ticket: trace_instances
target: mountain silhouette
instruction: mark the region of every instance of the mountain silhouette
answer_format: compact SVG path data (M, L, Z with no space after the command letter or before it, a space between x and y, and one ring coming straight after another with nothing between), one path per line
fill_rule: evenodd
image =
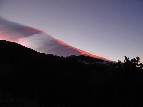
M4 40L0 40L0 52L1 62L3 61L7 62L8 61L15 61L22 60L22 59L34 57L45 56L45 57L50 56L58 57L59 56L55 56L51 54L47 54L47 55L44 53L40 53L30 48L28 48L20 44L14 43L16 42L11 42ZM96 62L104 62L104 60L96 58L95 58L88 56L81 55L79 56L71 55L73 56L69 56L69 58L79 61L83 61L91 63Z
M34 56L38 56L38 52L35 51L35 50L28 48L25 47L19 44L13 42L9 42L5 40L0 40L0 60L1 58L0 62L5 61L5 62L10 61L17 61L21 59L24 59L25 57L29 57L29 58Z
M56 38L40 30L27 26L23 25L18 23L12 22L3 18L0 18L0 38L1 40L5 40L15 42L27 47L28 47L42 53L58 55L59 56L64 56L64 57L72 55L76 55L76 56L80 55L84 55L96 58L99 58L104 60L109 61L108 59L95 55L89 53L79 49L71 46Z
M79 56L61 57L50 54L47 55L43 53L40 53L32 49L28 48L16 43L7 41L5 40L0 40L0 95L0 106L7 107L15 106L16 107L38 107L43 105L48 106L55 106L57 105L62 106L63 102L65 106L77 104L76 103L77 98L74 102L74 99L78 96L75 94L79 92L83 88L84 91L89 89L83 85L87 84L88 85L85 78L84 79L86 72L87 72L92 68L88 69L89 64L98 62L103 62L104 60L94 58L86 56ZM60 97L62 94L63 98L61 100L57 101ZM81 76L81 72L85 73L84 76ZM71 99L65 100L67 99L64 99L69 97ZM74 90L71 89L73 86Z
M124 63L120 62L117 63L107 62L103 60L87 56L79 55L81 56L74 56L74 55L67 57L57 56L50 54L47 55L43 53L40 53L32 49L28 48L16 43L3 40L0 43L0 106L3 107L76 107L74 106L83 107L89 107L93 106L100 107L139 107L143 105L142 101L143 99L143 64L139 63L141 58L137 57L130 60L128 57L125 57Z

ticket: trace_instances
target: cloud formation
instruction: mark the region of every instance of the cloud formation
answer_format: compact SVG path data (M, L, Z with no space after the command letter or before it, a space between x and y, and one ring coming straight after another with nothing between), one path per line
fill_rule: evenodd
M18 23L13 22L9 21L6 19L0 17L0 39L4 39L9 41L18 42L18 44L20 40L34 35L34 34L38 34L43 33L39 30L35 29L31 27L25 26Z
M19 37L23 37L21 36L27 37L32 35L41 33L41 31L33 28L31 27L25 26L18 23L12 22L7 20L3 18L0 18L0 28L3 29L7 30L7 32L2 32L5 33L14 32L19 33Z
M50 54L53 54L63 56L68 56L74 54L72 55L77 55L81 54L79 52L68 45L57 39L48 34L45 33L41 31L31 27L22 25L18 23L12 22L8 20L1 17L0 20L0 39L2 40L6 40L16 42L20 44L36 50L42 52Z
M28 26L22 25L18 23L12 22L1 17L0 18L0 40L5 40L15 42L27 47L31 48L37 51L48 54L52 54L60 56L80 55L82 55L81 54L97 58L100 58L105 60L107 60L103 58L86 52L71 46L52 36L34 28Z

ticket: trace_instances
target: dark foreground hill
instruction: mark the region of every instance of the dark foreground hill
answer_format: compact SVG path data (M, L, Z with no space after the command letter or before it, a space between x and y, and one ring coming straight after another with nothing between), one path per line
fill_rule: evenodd
M90 57L82 56L60 57L52 55L48 55L42 54L17 44L5 41L0 41L0 106L3 107L77 107L75 106L82 107L90 107L94 106L99 107L135 107L143 105L143 75L142 64L139 63L139 59L138 57L131 60L126 57L124 63L119 62L117 63L106 63L102 60L96 59Z

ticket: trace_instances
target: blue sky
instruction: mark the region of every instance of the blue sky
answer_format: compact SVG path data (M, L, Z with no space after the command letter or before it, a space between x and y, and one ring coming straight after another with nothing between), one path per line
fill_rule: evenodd
M118 59L123 60L125 55L130 57L134 57L139 56L143 61L143 20L142 22L143 16L143 0L0 0L0 16L12 21L13 21L34 27L42 30L50 34L51 34L72 46L76 47L91 53L97 55L113 60L117 61Z

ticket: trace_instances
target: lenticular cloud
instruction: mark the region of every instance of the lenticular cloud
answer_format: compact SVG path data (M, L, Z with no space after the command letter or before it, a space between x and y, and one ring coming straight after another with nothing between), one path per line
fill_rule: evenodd
M18 23L12 22L3 18L0 18L0 40L5 40L15 42L27 47L31 48L37 51L48 54L52 54L60 56L80 55L82 54L83 55L92 56L90 57L98 58L106 60L106 59L86 52L71 46L52 36L43 32L44 31L38 30L36 29L31 27L22 25Z

